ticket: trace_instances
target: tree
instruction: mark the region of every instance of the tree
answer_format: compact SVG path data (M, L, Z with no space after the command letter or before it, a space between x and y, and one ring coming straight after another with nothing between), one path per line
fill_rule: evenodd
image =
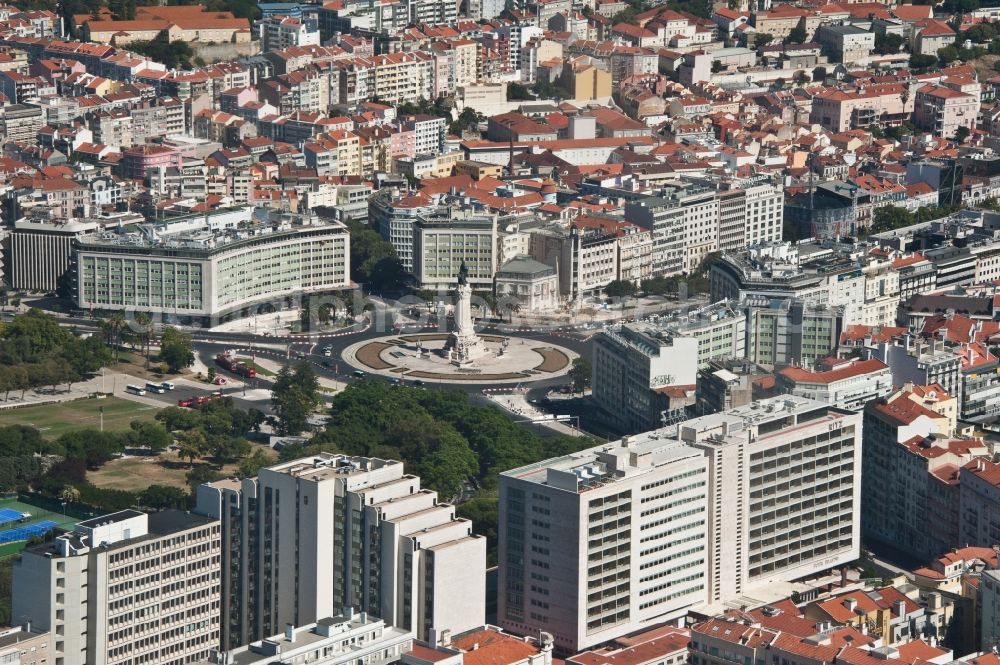
M803 44L808 38L806 30L804 26L800 24L791 30L786 40L786 43L793 44Z
M959 143L964 143L966 139L967 139L971 132L969 127L962 125L957 128L954 140Z
M450 124L449 131L454 134L459 135L464 131L468 129L477 127L479 123L485 120L484 116L471 107L465 107L454 122Z
M604 291L607 296L613 298L627 298L633 296L637 291L635 284L627 280L613 280L605 286Z
M508 315L508 322L512 324L513 314L516 312L520 312L521 308L520 304L515 301L511 300L503 303L503 308L507 311Z
M711 73L717 73L723 70L723 66L721 60L712 60Z
M117 362L119 358L121 335L125 328L126 324L124 316L121 312L115 312L99 322L99 326L105 334L107 344L114 349L114 360Z
M129 42L128 50L148 56L152 59L165 65L169 68L191 68L191 60L194 54L189 44L182 41L175 41L171 42L167 30L162 30L153 40Z
M604 291L607 296L614 299L618 299L621 304L622 311L624 311L628 298L635 295L637 288L633 282L626 280L614 280L604 287Z
M210 441L209 444L213 457L219 462L223 464L243 459L251 452L251 445L245 438L225 435L213 437Z
M914 219L913 214L904 208L896 206L882 206L874 210L873 215L873 221L871 227L871 233L877 233L893 230L914 224Z
M885 55L899 53L902 49L905 42L904 38L900 35L893 33L876 32L875 37L875 51L880 54Z
M240 477L245 478L249 478L257 476L260 469L267 467L271 464L271 460L261 447L257 447L241 462L238 472Z
M758 47L762 47L768 45L774 41L774 35L767 33L760 33L755 35L753 42L754 46Z
M194 363L193 343L191 335L171 326L166 326L163 331L161 338L159 360L166 363L170 373L176 373Z
M156 510L173 509L185 509L189 506L190 499L189 495L182 489L170 486L154 484L149 486L140 493L139 498L139 502L147 508Z
M507 101L526 101L534 99L527 87L519 83L508 83L507 92Z
M367 285L369 291L382 292L396 292L405 284L407 276L392 244L384 239L379 233L357 221L349 221L348 225L351 235L351 276L354 281Z
M925 70L938 62L938 58L932 55L914 54L910 58L910 67L916 70Z
M205 452L207 445L206 437L203 430L199 429L181 433L177 441L177 449L178 457L183 459L187 458L189 462L189 467L193 468L195 459L200 458Z
M962 40L969 40L975 43L988 44L992 42L998 35L996 27L990 23L977 23L964 32L961 37Z
M956 47L951 45L938 49L937 53L941 66L947 66L959 58L959 53Z
M172 444L172 436L160 422L152 422L132 421L127 435L129 448L146 448L158 452L166 449Z
M591 382L592 370L590 362L586 359L582 357L577 357L573 362L568 375L572 381L575 392L583 392L589 387Z
M186 474L186 480L193 493L199 485L213 482L224 479L225 475L213 469L206 465L200 465L192 469Z
M456 512L458 516L470 520L475 534L487 537L487 552L495 552L498 541L498 533L497 528L499 521L499 512L498 501L492 497L478 497L459 505ZM488 565L496 565L495 556L493 561L488 561Z
M307 429L309 417L321 402L318 380L310 365L305 362L298 362L294 366L286 365L278 372L272 391L272 407L278 419L278 432L285 435L298 434Z
M154 332L152 315L146 312L138 312L135 317L136 328L135 333L141 343L141 347L145 358L145 367L148 371L150 364L150 350L151 342Z

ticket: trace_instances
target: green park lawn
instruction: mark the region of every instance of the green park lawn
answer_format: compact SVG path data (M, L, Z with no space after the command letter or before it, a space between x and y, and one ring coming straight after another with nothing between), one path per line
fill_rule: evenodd
M102 399L85 399L61 403L0 410L0 426L5 426L19 424L32 426L40 430L43 437L47 439L54 439L69 430L91 427L100 428L100 408L104 408L104 428L109 431L126 429L133 420L149 421L153 419L157 411L156 407L115 397Z

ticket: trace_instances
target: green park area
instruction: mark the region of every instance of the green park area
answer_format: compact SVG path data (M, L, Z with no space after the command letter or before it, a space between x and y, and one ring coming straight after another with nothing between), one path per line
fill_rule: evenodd
M132 420L152 421L157 411L156 407L115 397L100 399L83 399L54 405L50 404L7 409L0 411L0 427L12 425L25 425L37 428L45 439L53 440L69 431L84 428L101 428L101 409L103 408L103 426L106 431L126 430Z

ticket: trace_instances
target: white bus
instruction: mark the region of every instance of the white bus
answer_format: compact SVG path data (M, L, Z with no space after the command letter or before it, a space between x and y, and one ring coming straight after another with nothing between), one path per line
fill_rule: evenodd
M127 385L125 391L136 395L143 396L146 394L146 390L142 387L137 385Z
M166 391L162 384L158 383L151 382L147 382L144 390L151 392L159 394L165 393Z

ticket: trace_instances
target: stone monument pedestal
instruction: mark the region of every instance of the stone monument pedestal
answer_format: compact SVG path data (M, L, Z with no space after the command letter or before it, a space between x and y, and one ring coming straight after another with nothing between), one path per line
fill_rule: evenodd
M471 303L472 287L468 283L468 269L463 261L459 273L455 309L455 329L450 334L444 347L443 352L453 365L460 366L471 364L476 360L490 354L489 350L475 331L472 319Z

